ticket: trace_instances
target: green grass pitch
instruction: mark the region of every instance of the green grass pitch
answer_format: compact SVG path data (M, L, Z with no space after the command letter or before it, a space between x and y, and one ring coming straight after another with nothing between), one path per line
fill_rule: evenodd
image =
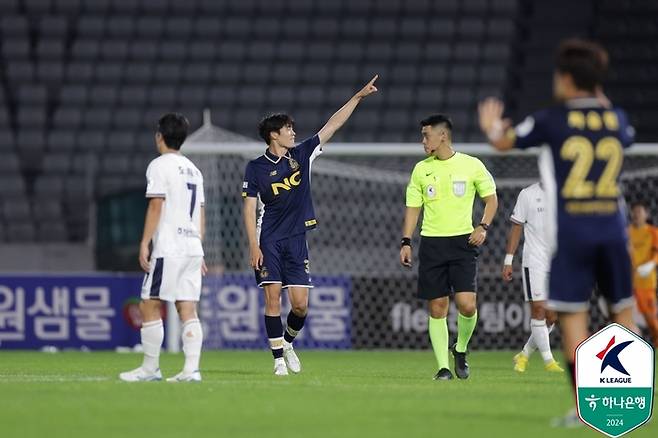
M453 437L568 437L603 436L585 426L578 429L553 429L548 426L550 418L564 413L572 403L565 376L545 373L540 358L534 356L524 376L512 372L511 352L475 352L469 355L472 377L465 381L434 382L431 378L435 367L431 352L342 352L301 350L299 354L304 368L302 374L279 379L271 374L271 357L267 351L222 351L204 352L202 359L203 384L175 384L156 382L130 384L118 381L117 374L141 364L141 355L134 354L65 352L56 354L0 351L0 436L8 438L103 437L300 437L444 437L449 435ZM161 367L165 377L175 374L182 365L182 355L162 355ZM658 425L652 421L627 436L658 437Z

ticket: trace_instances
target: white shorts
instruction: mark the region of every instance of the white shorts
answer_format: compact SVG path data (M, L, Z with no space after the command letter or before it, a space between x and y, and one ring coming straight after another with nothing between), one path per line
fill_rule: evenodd
M141 298L145 300L150 299L157 299L167 301L199 301L201 292L202 278L202 274L201 269L203 257L199 256L192 257L170 257L151 259L150 268L150 272L146 274L142 285Z
M548 300L548 295L549 277L550 273L548 272L533 268L523 267L522 269L523 273L522 277L523 281L524 298L526 302L539 301L544 301Z

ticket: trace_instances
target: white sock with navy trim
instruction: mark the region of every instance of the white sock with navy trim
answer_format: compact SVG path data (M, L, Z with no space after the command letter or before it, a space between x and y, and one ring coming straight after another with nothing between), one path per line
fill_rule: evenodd
M149 372L155 372L159 367L159 359L161 346L164 339L164 330L162 319L148 322L142 324L141 332L141 340L144 353L142 368Z
M183 371L186 373L191 373L199 370L199 364L203 339L203 333L201 323L197 318L186 321L183 325L181 335L183 347L183 351L185 355L185 362Z

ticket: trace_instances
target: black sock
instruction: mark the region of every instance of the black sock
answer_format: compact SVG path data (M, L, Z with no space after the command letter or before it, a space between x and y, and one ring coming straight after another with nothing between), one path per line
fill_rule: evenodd
M568 361L570 362L567 362L568 371L570 376L570 381L572 388L575 393L576 385L575 366L574 362Z
M303 328L306 317L306 315L302 316L298 316L291 310L287 317L287 327L284 336L285 341L291 344L299 332Z
M265 322L266 330L272 354L275 359L283 357L283 343L282 345L283 327L282 322L280 316L271 316L265 315Z

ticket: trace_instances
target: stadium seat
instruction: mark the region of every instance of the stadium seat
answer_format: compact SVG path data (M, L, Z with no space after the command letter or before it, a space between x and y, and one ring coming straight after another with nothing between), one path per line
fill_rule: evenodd
M96 38L100 42L105 33L107 19L102 15L97 16L93 15L84 15L79 18L77 25L77 36L92 39ZM84 2L84 6L97 5L102 4L104 0L100 1Z
M20 171L20 162L18 157L14 150L8 150L6 151L2 151L2 160L0 160L0 173L5 174L18 174Z
M16 198L9 200L4 200L2 207L3 217L5 221L10 223L29 222L31 218L31 212L29 202L24 198Z
M7 242L31 242L35 240L35 232L34 225L30 222L20 222L18 223L10 223L7 225L6 232Z
M44 155L42 169L45 174L60 174L64 175L68 173L71 169L71 157L66 150L59 150L50 152Z
M19 87L17 95L17 99L20 105L45 105L48 100L48 89L43 85L23 85Z
M112 118L112 128L123 135L125 131L130 131L139 129L141 124L141 116L143 111L139 108L132 107L128 106L129 107L121 107L115 108ZM117 135L112 135L112 143L117 139ZM126 149L132 149L134 141L130 141L131 146Z
M136 25L136 36L138 41L144 42L144 39L150 40L154 41L162 36L164 29L163 19L160 17L143 16L138 18Z
M64 179L61 175L51 174L44 174L36 179L34 186L35 195L42 197L61 198L64 186Z
M68 234L66 224L61 220L54 220L50 218L37 224L36 241L41 242L66 242L68 239Z
M69 23L67 17L63 16L49 15L41 17L38 22L38 30L40 39L47 38L66 38L69 30L68 25Z
M75 147L75 131L71 130L64 129L60 130L54 130L49 132L47 138L46 143L46 147L48 151L57 152L72 151Z
M29 58L31 54L31 45L29 39L26 37L14 37L10 38L3 39L2 44L2 54L7 58L13 60L25 60Z
M2 16L0 20L0 30L4 39L12 37L16 37L27 36L29 32L29 29L27 20L25 16L7 14Z
M135 22L135 17L131 16L110 16L107 21L106 27L106 31L109 38L121 39L122 40L127 40L131 39L135 30L136 23Z
M64 64L59 61L53 61L51 62L46 61L37 63L36 74L36 80L40 83L48 85L51 89L55 89L64 81Z
M25 6L25 10L30 13L35 15L39 15L44 14L51 12L52 4L52 0L24 0Z
M72 130L76 129L81 126L82 122L82 109L75 107L69 107L63 106L56 109L53 118L53 124L54 128L59 129L68 129Z

